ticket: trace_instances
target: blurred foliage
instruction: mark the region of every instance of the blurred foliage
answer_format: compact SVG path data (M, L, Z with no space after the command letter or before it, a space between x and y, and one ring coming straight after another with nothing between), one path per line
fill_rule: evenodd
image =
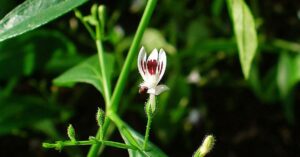
M247 23L243 30L248 33L248 24L255 25L258 45L255 56L252 51L253 63L247 63L249 67L249 78L245 81L239 59L240 39L234 36L237 32L234 28L235 22L230 20L228 1L223 0L181 1L164 0L159 2L149 27L145 32L142 44L149 51L156 47L165 49L168 54L168 64L165 76L162 81L169 86L171 90L159 96L157 113L153 121L153 142L159 146L171 156L184 156L191 153L200 143L206 131L216 133L216 153L211 156L229 156L233 151L237 151L238 156L249 156L242 151L233 149L234 145L233 139L227 141L234 134L239 133L239 126L232 126L234 131L228 129L232 125L241 123L246 125L265 120L254 117L262 111L248 110L259 106L266 107L267 112L280 108L280 114L284 114L285 120L284 126L297 126L297 107L299 92L297 85L300 79L300 48L298 31L299 25L299 10L293 6L298 1L263 1L253 0L245 1L255 20ZM93 122L97 104L103 105L103 101L92 86L88 87L80 83L71 89L64 87L57 87L57 85L72 85L76 82L88 82L101 91L99 83L96 78L94 82L84 81L85 77L97 77L99 69L88 70L82 65L97 64L94 54L96 50L93 41L71 12L38 29L0 43L0 135L4 137L10 134L22 136L22 132L36 132L32 136L44 139L51 139L66 135L61 125L65 126L72 121L86 131L79 136L95 134L96 123ZM107 54L113 61L109 61L113 88L117 77L121 69L144 7L146 0L134 0L113 2L103 1L107 6L108 12L106 34L104 45ZM138 85L142 81L134 64L120 107L125 119L132 126L139 132L143 132L145 123L144 106L144 97L138 94ZM9 12L20 1L5 1L0 2L0 17ZM299 146L292 142L286 142L278 137L280 143L284 149L284 156L289 156L288 152L295 153ZM78 8L88 13L91 5L95 1L91 1ZM267 120L274 125L279 125L275 116ZM82 69L76 74L71 71L76 68ZM250 115L251 119L242 119L243 115ZM230 121L226 121L224 115L230 115ZM68 77L67 83L63 77ZM257 148L260 152L265 150ZM252 43L252 39L246 42ZM265 141L261 143L262 148Z

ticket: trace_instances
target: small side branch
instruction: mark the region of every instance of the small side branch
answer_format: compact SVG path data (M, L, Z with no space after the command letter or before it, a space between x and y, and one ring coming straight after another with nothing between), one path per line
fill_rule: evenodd
M58 141L55 143L43 143L43 147L46 148L52 148L57 150L61 150L65 147L70 146L90 145L97 144L103 144L103 145L112 147L124 149L129 149L136 150L138 149L134 146L128 145L123 143L111 141L98 140L94 138L90 139L92 140L80 141Z

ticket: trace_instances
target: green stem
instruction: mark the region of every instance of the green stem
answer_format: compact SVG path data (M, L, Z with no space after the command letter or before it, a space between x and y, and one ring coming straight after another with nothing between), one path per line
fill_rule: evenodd
M156 5L157 1L158 0L149 0L147 3L146 7L139 25L132 44L130 48L120 75L114 90L110 105L108 109L107 110L116 112L118 108L120 99L125 87L126 81L128 77L131 66L137 54L140 43L144 32L146 28L147 27ZM86 156L91 157L96 157L100 148L101 144L94 144L90 149L88 155ZM103 130L103 135L105 135L108 127L110 124L110 120L105 120ZM99 129L96 136L99 136L100 132L100 129Z
M112 103L111 107L113 111L117 111L120 99L121 96L124 90L125 85L129 74L130 69L135 60L137 56L138 51L142 37L146 28L147 27L151 17L156 5L157 0L149 0L146 7L140 23L130 48L119 78L118 80L112 96Z
M106 69L104 57L104 54L101 40L97 38L96 43L98 53L99 63L101 71L102 78L102 82L104 90L103 93L104 91L104 97L106 104L105 102L106 106L106 110L110 104L110 90L109 88L110 84L106 74Z
M122 132L125 137L126 135L126 137L131 144L138 148L140 147L137 141L136 140L128 130L127 128L129 127L121 120L121 119L118 115L113 112L112 112L107 115L116 125L120 131L121 132Z
M148 141L149 141L149 137L150 131L152 120L153 115L152 112L152 107L150 106L156 106L156 104L152 104L150 103L155 103L155 98L154 101L150 101L151 98L150 98L146 105L146 108L147 122L145 134L143 148L143 150L146 150Z
M109 146L117 148L126 149L130 149L137 150L137 148L133 146L122 143L111 141L102 141L94 139L95 140L79 141L59 141L55 143L43 143L43 147L46 148L53 148L57 149L58 148L62 148L66 146L70 146L87 145L92 145L96 143L100 143L106 146Z
M98 54L99 64L101 72L102 78L102 82L104 90L104 97L106 106L106 110L107 110L109 105L110 105L110 97L111 99L110 92L110 83L106 74L106 69L104 57L104 53L102 44L101 39L101 26L99 22L98 25L96 27L96 45Z

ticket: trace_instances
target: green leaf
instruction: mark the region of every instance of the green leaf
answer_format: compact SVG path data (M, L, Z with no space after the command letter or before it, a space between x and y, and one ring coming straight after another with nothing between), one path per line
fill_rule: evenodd
M149 141L148 140L147 149L146 151L134 150L128 149L129 155L131 157L155 157L167 157L167 155L163 152L156 146ZM144 141L144 137L130 127L126 124L123 123L123 127L121 129L119 126L119 130L121 134L121 135L127 145L128 144L135 145L134 143L130 142L132 137L136 140L139 147L142 148L143 146Z
M74 58L76 55L76 48L74 44L69 40L61 33L57 31L54 31L41 29L36 31L25 34L22 36L17 37L12 40L7 40L0 43L0 70L1 72L0 76L0 80L6 79L10 79L13 77L26 76L30 76L33 72L40 71L44 70L50 60L56 56L56 54L64 54L64 60L59 62L61 64L65 64L67 58Z
M102 93L103 93L102 77L101 75L99 63L97 55L94 55L86 60L82 63L72 68L55 79L54 79L53 83L56 85L61 86L68 86L68 87L72 86L76 83L87 83L92 85L98 90ZM108 80L110 81L114 66L114 59L113 55L112 55L105 53L104 58L106 65L107 69L106 69Z
M9 38L19 35L36 28L68 12L74 8L89 0L27 0L14 9L3 18L0 22L0 42Z
M176 52L176 49L173 45L169 44L159 30L151 28L147 28L149 29L146 29L142 39L141 44L144 45L147 50L151 51L155 48L164 48L166 51L167 52L171 54Z
M277 68L277 84L279 91L280 96L284 110L285 115L289 123L293 124L295 121L295 114L294 109L295 111L294 104L295 106L294 97L293 90L295 86L300 80L300 70L299 72L300 64L300 55L298 54L288 54L287 52L283 52L280 56Z
M239 56L242 67L242 70L245 77L247 80L249 75L253 58L254 58L258 43L257 39L257 35L255 26L255 22L252 14L250 10L246 4L243 0L229 0L227 1L230 14L233 22L234 30L238 46L239 52Z
M299 72L300 64L300 55L290 55L287 53L282 53L280 56L278 64L277 75L277 83L281 97L282 98L286 98L291 91L295 85L300 79L300 70Z

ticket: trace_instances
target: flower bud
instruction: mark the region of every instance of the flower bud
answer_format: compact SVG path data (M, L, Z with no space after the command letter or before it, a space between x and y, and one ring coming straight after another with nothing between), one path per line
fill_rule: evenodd
M75 11L75 16L80 19L83 17L80 11L76 10Z
M75 133L75 131L72 125L70 123L67 129L67 133L69 138L72 142L76 142Z
M106 9L104 5L100 5L98 8L98 12L99 18L101 25L102 28L104 28L105 24L106 13Z
M215 139L214 136L210 135L209 135L207 136L206 136L203 142L202 143L202 144L198 149L193 156L194 157L203 157L212 150L213 147L215 143Z
M99 107L96 115L96 118L98 126L102 128L104 123L105 116L105 112L100 108Z
M96 18L97 18L97 6L98 8L97 4L94 4L91 8L91 15Z

